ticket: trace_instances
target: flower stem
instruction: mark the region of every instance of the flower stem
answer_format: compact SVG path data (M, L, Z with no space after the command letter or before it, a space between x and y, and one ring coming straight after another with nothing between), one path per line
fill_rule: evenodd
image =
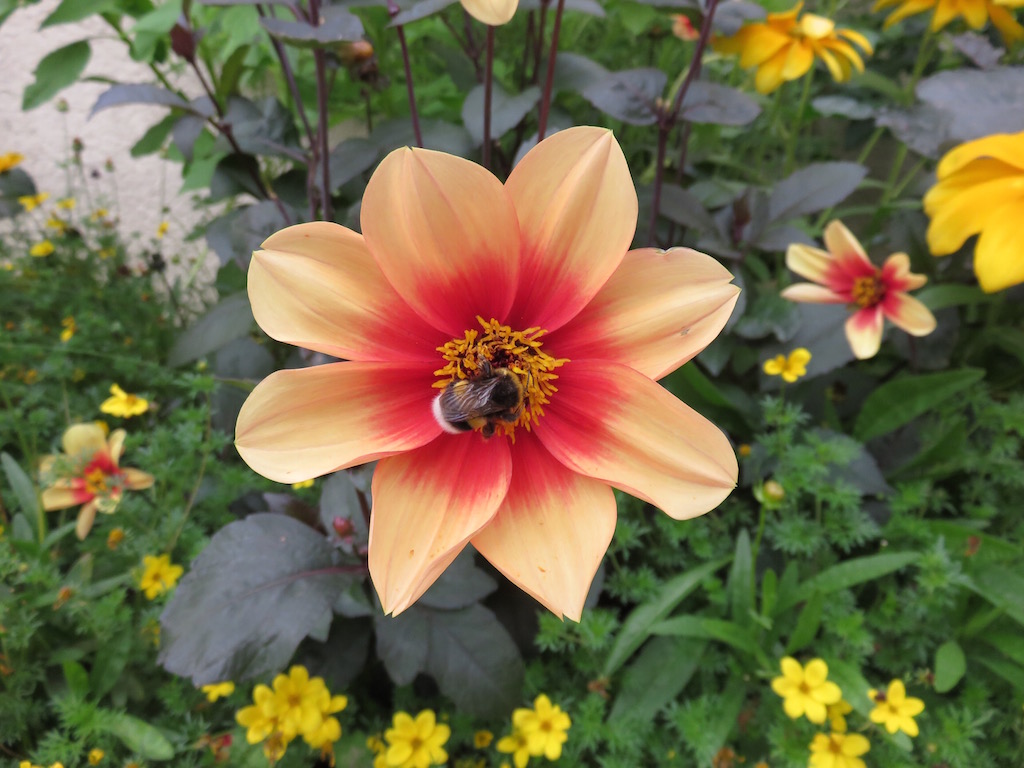
M484 168L491 170L491 118L493 87L494 38L495 28L488 24L486 32L485 56L484 93L483 118L483 134L482 163Z
M797 111L786 147L784 167L784 175L787 176L792 172L795 158L796 145L800 138L804 115L809 97L811 82L813 75L813 67L805 76Z
M935 38L930 29L927 30L919 48L918 53L910 79L904 89L904 98L907 105L913 105L916 87L927 65L930 61L934 50L934 42Z
M331 196L329 153L328 120L328 91L326 79L325 52L318 48L314 53L316 74L318 113L318 131L321 179L321 211L323 219L327 221L333 221L333 206Z
M564 7L564 0L558 0L552 32L545 82L541 101L538 125L538 142L542 141L546 131L552 93L554 72L557 58L557 54L561 23Z
M397 25L395 29L400 43L407 86L408 99L410 108L410 113L415 140L418 147L423 148L422 134L419 121L412 75L411 65L407 43L402 25ZM388 12L392 19L401 11L394 0L388 0Z

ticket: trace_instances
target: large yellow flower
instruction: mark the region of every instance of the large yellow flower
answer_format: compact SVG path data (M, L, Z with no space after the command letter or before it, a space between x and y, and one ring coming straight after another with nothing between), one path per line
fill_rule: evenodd
M824 63L836 81L843 82L849 80L854 69L863 73L864 66L861 54L851 43L855 43L869 56L874 48L863 34L849 29L837 29L832 20L813 14L805 14L798 18L803 5L802 1L787 12L768 14L765 21L747 24L732 36L716 39L713 44L714 49L722 53L740 55L740 66L745 69L756 67L755 86L759 93L771 93L784 82L798 79L808 73L817 57Z
M111 514L116 510L125 489L138 490L149 488L155 479L141 470L118 466L126 434L124 430L115 430L107 439L102 428L96 423L71 425L62 438L63 455L47 456L42 459L40 473L48 487L43 490L42 497L44 507L48 512L83 504L77 519L76 530L77 538L84 539L93 525L97 512Z
M689 249L629 249L636 226L637 198L625 159L610 130L580 127L557 133L534 147L503 184L476 163L435 151L402 148L387 156L370 179L361 208L362 234L325 222L297 225L272 235L252 257L247 286L256 321L273 338L348 360L309 368L277 371L255 387L239 413L235 445L249 466L277 482L292 483L380 458L373 477L368 566L385 613L400 613L417 600L469 542L501 572L555 613L579 620L591 582L611 539L617 517L612 485L650 502L680 520L712 510L731 492L737 477L737 459L723 432L654 383L701 351L722 329L738 296L730 274L712 258Z
M1021 5L1020 0L876 0L873 10L878 11L890 8L896 8L886 19L883 25L886 29L904 18L929 11L933 11L930 26L932 32L938 31L958 17L962 17L968 26L976 30L982 29L989 18L999 31L1006 45L1010 45L1024 38L1024 28L1014 18L1011 12L1007 8Z
M926 234L930 251L938 257L957 251L970 236L979 234L975 247L974 268L983 291L994 292L1024 282L1024 231L1019 224L1024 214L1024 133L993 135L965 143L953 149L942 158L937 169L937 183L924 196L924 209L931 220Z

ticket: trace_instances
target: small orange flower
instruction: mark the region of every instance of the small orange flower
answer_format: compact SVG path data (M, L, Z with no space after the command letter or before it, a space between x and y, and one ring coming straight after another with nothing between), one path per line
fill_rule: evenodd
M556 613L578 620L591 582L611 539L617 517L612 485L625 490L684 520L716 507L736 485L737 459L723 432L655 384L714 340L732 311L738 292L728 271L708 256L688 249L629 249L636 228L637 198L626 161L610 130L577 126L546 138L521 160L504 185L477 164L444 153L403 147L386 156L369 181L361 208L361 234L326 221L297 225L272 235L251 258L248 294L258 323L271 337L348 361L273 373L251 392L238 417L235 445L243 458L259 474L289 484L380 458L373 477L368 568L386 613L396 614L410 607L469 542L515 584Z
M101 428L94 423L72 425L64 434L62 442L64 454L44 457L41 463L40 474L49 485L42 493L43 507L48 511L83 505L77 518L76 535L83 540L93 525L97 512L111 514L116 510L125 489L138 490L150 487L155 479L141 470L118 466L126 433L122 430L115 430L107 440Z
M926 336L936 328L936 321L931 312L908 292L924 285L928 278L911 272L909 258L904 252L891 255L880 269L872 263L858 241L840 221L833 221L825 228L824 237L827 252L801 244L790 245L786 255L786 264L791 270L815 283L800 283L784 289L781 295L790 300L800 302L847 304L853 313L845 325L846 336L856 357L862 359L873 357L878 351L886 318L906 332L916 336Z

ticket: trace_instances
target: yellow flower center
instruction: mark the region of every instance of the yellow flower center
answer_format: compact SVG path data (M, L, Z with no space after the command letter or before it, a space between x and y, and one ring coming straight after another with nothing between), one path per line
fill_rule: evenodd
M454 382L468 382L458 400L466 407L458 415L469 412L473 418L459 419L471 428L482 431L485 436L497 433L514 437L514 427L521 426L528 430L544 413L543 409L557 389L553 382L558 376L553 372L569 360L556 358L544 351L541 338L547 331L534 327L518 331L493 319L487 321L477 316L482 330L467 329L462 338L456 338L437 348L444 360L444 366L434 372L438 379L433 386L445 390ZM507 405L488 402L489 383L501 376L513 377L521 394L521 403Z
M885 292L885 287L877 275L863 276L855 279L851 290L852 297L855 303L860 307L864 308L874 306L880 302L884 296Z
M95 495L105 493L108 489L106 480L107 476L100 467L88 472L85 476L85 487L88 492Z
M842 743L833 736L830 740L829 751L833 753L838 755L842 754Z

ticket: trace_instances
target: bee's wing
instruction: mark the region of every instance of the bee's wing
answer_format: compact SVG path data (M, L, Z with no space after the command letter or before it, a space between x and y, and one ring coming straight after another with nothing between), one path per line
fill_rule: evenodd
M502 406L495 404L492 399L493 390L499 383L498 379L493 378L473 381L457 381L448 386L441 395L441 402L442 412L446 420L453 422L461 422L477 417L485 416L503 410Z

